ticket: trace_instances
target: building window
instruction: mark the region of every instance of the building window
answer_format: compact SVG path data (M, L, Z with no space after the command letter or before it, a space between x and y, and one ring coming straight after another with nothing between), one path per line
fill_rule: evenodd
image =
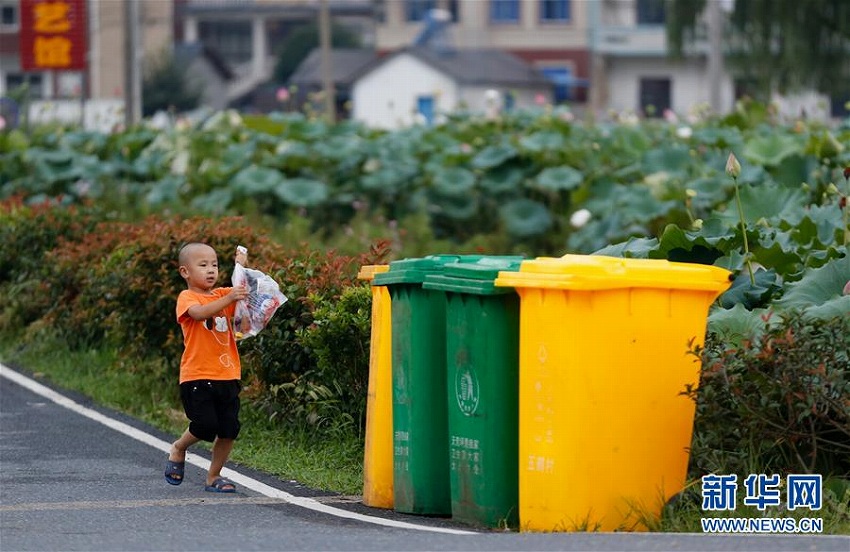
M494 23L518 23L520 18L519 4L519 0L490 0L490 20Z
M451 19L454 23L458 21L458 0L450 0L447 2L441 2L438 0L406 0L405 7L405 14L407 22L413 22L424 21L427 15L430 10L439 8L444 9L448 9L451 14Z
M830 98L831 102L831 109L830 111L831 117L841 119L850 117L850 92L845 92L847 93L834 95Z
M426 122L427 126L432 126L434 122L434 96L419 96L417 99L417 112Z
M636 17L638 25L657 25L665 23L665 0L637 0L636 9Z
M16 73L10 73L6 75L6 94L24 85L29 81L29 99L34 100L43 99L43 76L39 73L32 73L28 75L28 80L26 74Z
M250 21L200 21L199 26L199 38L204 45L212 48L222 56L229 63L237 64L249 61L252 57L252 30Z
M671 108L671 82L669 78L642 78L640 81L640 108L646 117L662 117L664 111Z
M540 20L544 22L566 22L571 19L570 8L570 0L540 0Z
M0 3L0 29L6 30L17 29L19 25L18 7L16 2L11 4L7 3Z
M506 112L510 112L514 110L516 103L516 96L514 92L509 90L507 90L502 93L503 99L503 110Z
M757 80L750 78L738 78L734 80L734 97L736 101L746 97L751 98L755 98L759 97L758 89L759 90Z
M568 67L547 67L540 69L543 75L554 84L554 100L556 104L565 102L572 99L572 91L571 87L572 81L572 70Z

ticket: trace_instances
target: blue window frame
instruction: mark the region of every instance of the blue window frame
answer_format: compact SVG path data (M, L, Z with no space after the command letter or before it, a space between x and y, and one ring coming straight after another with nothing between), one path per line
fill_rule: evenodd
M572 73L570 68L566 67L549 67L541 69L543 75L554 84L554 100L556 104L571 100L572 96L571 83L572 85Z
M514 110L516 103L515 92L507 90L502 93L503 99L503 111L508 112Z
M434 122L434 96L419 96L417 99L417 110L426 120L428 126L432 126Z
M405 17L408 22L423 21L430 10L442 7L437 0L405 0ZM451 14L451 19L454 23L458 21L458 0L449 0L447 7Z
M565 22L571 20L570 0L540 0L540 20L544 22Z
M490 20L494 23L518 23L520 19L520 4L519 0L490 0Z

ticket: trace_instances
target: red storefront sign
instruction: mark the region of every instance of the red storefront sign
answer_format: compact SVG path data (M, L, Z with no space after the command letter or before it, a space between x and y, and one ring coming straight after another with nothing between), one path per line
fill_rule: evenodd
M86 0L20 0L20 46L21 66L24 71L65 70L84 70L86 66L87 43L86 38Z

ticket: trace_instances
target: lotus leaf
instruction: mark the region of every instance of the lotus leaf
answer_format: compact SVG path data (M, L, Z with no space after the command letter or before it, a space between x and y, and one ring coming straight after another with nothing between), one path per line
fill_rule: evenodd
M802 153L803 147L796 138L778 133L772 133L765 136L749 139L745 144L743 151L743 157L755 164L770 167L778 166L785 158L796 153Z
M232 144L227 147L221 158L221 162L228 172L233 170L237 170L246 166L246 164L250 163L256 149L256 144L250 141L243 144Z
M185 177L176 175L169 175L156 182L154 182L145 197L147 203L153 206L157 206L178 200L181 188L185 183Z
M802 269L804 260L800 254L801 249L788 232L777 231L761 237L758 248L754 251L755 260L764 266L777 270L780 274L784 274L787 280L791 276L797 273Z
M277 185L274 190L275 194L284 202L291 205L301 207L311 207L319 205L327 200L329 194L327 185L323 182L317 180L305 178L295 178L291 179L287 179Z
M469 170L457 167L451 167L439 170L433 174L432 181L434 189L440 194L444 196L467 196L475 184L475 175Z
M168 171L168 163L172 153L160 150L146 150L133 161L130 167L131 172L136 179L143 181L157 179Z
M737 276L728 290L720 296L719 303L724 308L731 308L737 304L741 304L748 309L756 308L765 306L780 288L776 272L772 270L756 270L754 274L755 284L752 283L747 270L742 270Z
M283 180L281 173L276 170L255 165L251 165L237 173L230 181L230 185L235 192L247 195L261 194L273 191Z
M478 169L488 169L496 167L518 155L517 149L509 145L504 144L500 145L488 146L477 154L472 160L472 167Z
M689 168L693 163L689 150L686 146L675 145L649 151L645 153L642 160L644 173L649 174L663 172L670 174L686 174Z
M765 330L770 320L776 318L768 316L769 310L760 308L749 310L739 303L730 308L721 308L713 309L708 318L707 331L721 336L724 342L735 348L740 347L743 342L756 343L758 338Z
M799 186L801 182L806 182L811 180L812 173L819 168L817 161L812 157L807 158L797 154L793 154L783 159L772 172L773 177L775 181L786 186L795 187Z
M388 194L394 194L407 187L408 184L418 173L416 166L411 164L407 165L399 163L383 164L381 168L374 172L361 177L359 184L362 189L374 192L382 192Z
M801 244L812 244L816 240L821 246L830 246L840 241L843 228L842 213L837 204L823 205L811 205L804 211L799 212L799 217L794 213L783 220L791 227L795 242Z
M492 194L496 194L515 191L519 190L525 175L525 170L515 165L505 164L487 172L481 181L481 187Z
M638 160L643 153L650 148L652 144L651 140L642 129L634 127L630 127L619 125L613 126L602 126L603 134L607 131L610 141L613 142L613 146L622 150L623 158L628 163Z
M150 130L146 129L137 129L132 131L127 132L117 135L115 145L115 149L123 153L128 158L134 158L151 142L156 138L157 134Z
M521 198L506 203L500 210L500 216L509 234L519 238L528 238L544 234L551 228L553 221L548 209L544 204L527 198Z
M579 230L571 233L567 243L569 249L580 253L601 251L614 241L630 234L646 234L646 229L635 228L631 225L625 224L619 212L614 211L603 217L592 220Z
M741 187L740 192L742 208L744 212L745 220L748 224L754 224L762 218L769 221L778 218L790 218L795 217L799 218L800 214L806 204L804 192L800 189L781 186L774 184L758 187L749 186ZM731 225L737 223L740 219L734 203L730 202L724 211L717 215Z
M718 177L705 177L696 179L685 184L685 188L692 190L697 194L691 198L691 204L694 209L713 209L716 205L725 201L727 197L728 192L733 186L731 179Z
M712 146L725 150L739 150L743 142L740 130L735 127L706 127L697 129L693 132L692 139L694 142Z
M314 144L314 152L321 158L335 163L352 158L359 158L363 155L360 150L361 140L356 136L334 136L325 141Z
M842 290L850 279L850 256L845 253L845 257L831 260L819 268L807 269L799 281L788 284L786 291L782 298L777 301L777 305L787 309L802 309L823 304L828 301L842 296ZM844 311L845 316L850 311Z
M700 231L686 231L673 224L667 225L662 234L659 244L659 251L663 258L684 262L695 262L705 264L713 264L736 244L736 235L734 229L721 224L715 219L711 219L710 223L703 226Z
M774 178L767 172L765 168L761 166L753 165L745 160L743 160L741 172L738 178L738 184L751 184L756 185L771 184L775 182ZM725 165L725 158L720 164L720 173L725 172L723 168Z
M449 197L437 195L433 197L432 204L435 205L437 212L455 220L467 220L478 214L478 203L476 195L467 195L453 196Z
M539 131L520 139L520 143L521 147L529 151L534 152L559 151L563 149L565 142L564 137L561 133L552 131Z
M643 259L650 258L651 253L658 250L659 243L657 238L631 237L622 243L607 246L594 252L593 255L629 258L639 258Z
M66 182L87 178L92 180L96 179L98 167L100 163L99 159L93 156L82 155L66 150L46 151L38 148L29 151L27 156L31 161L35 169L35 175L41 184L48 187L57 183ZM47 187L41 190L46 191Z
M627 224L636 223L645 224L649 221L666 215L680 204L675 201L661 201L655 198L649 188L644 185L635 184L627 186L621 185L615 185L608 188L604 194L587 201L585 207L593 213L602 214L614 211L621 217L621 222Z
M831 298L819 305L809 307L805 309L804 314L807 318L811 318L821 320L827 320L842 317L847 317L850 312L850 295Z
M54 168L66 168L71 166L73 162L75 154L72 150L63 149L55 150L46 150L39 148L30 149L27 155L34 163L42 162Z
M201 211L213 214L221 214L225 212L232 202L233 194L231 188L217 188L208 193L194 198L191 203L192 207Z
M577 189L582 183L584 176L580 171L566 166L552 167L544 169L537 177L535 181L537 185L537 187L547 191L551 191L555 192L565 190L567 191Z
M90 131L74 131L63 134L59 141L59 146L89 154L96 154L105 148L107 144L107 135L102 133Z
M275 154L282 158L310 158L310 150L303 142L284 140L277 145L275 149Z

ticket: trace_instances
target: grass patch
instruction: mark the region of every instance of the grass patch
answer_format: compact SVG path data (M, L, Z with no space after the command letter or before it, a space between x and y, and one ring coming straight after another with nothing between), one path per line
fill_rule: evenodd
M20 340L21 335L0 334L0 361L24 367L38 379L91 397L96 403L131 415L175 436L184 430L186 422L179 400L175 375L156 378L149 374L163 373L163 367L154 360L129 362L114 351L106 350L73 351L59 338L39 335L37 339ZM231 458L235 462L287 480L294 480L310 488L349 495L359 495L362 490L362 441L344 433L319 435L307 428L274 423L250 404L244 403L242 417L243 429ZM734 511L721 514L727 517L819 517L823 519L824 534L850 534L850 482L834 478L824 482L823 509L817 512L802 510L791 512L777 507L763 513L741 505ZM660 521L646 515L637 515L652 531L701 533L700 518L719 515L703 512L700 507L699 482L695 480L684 492L665 507Z
M142 361L122 359L117 351L107 350L74 351L64 341L54 336L40 335L35 339L20 340L21 335L0 334L0 362L23 367L37 379L67 390L78 392L89 397L97 404L126 413L176 437L186 428L186 420L179 399L177 376L156 378L150 375L164 372L161 363L155 360ZM319 436L306 429L275 424L243 402L243 428L231 457L234 462L289 480L294 480L311 488L344 494L359 494L362 490L362 444L357 438L345 435Z

